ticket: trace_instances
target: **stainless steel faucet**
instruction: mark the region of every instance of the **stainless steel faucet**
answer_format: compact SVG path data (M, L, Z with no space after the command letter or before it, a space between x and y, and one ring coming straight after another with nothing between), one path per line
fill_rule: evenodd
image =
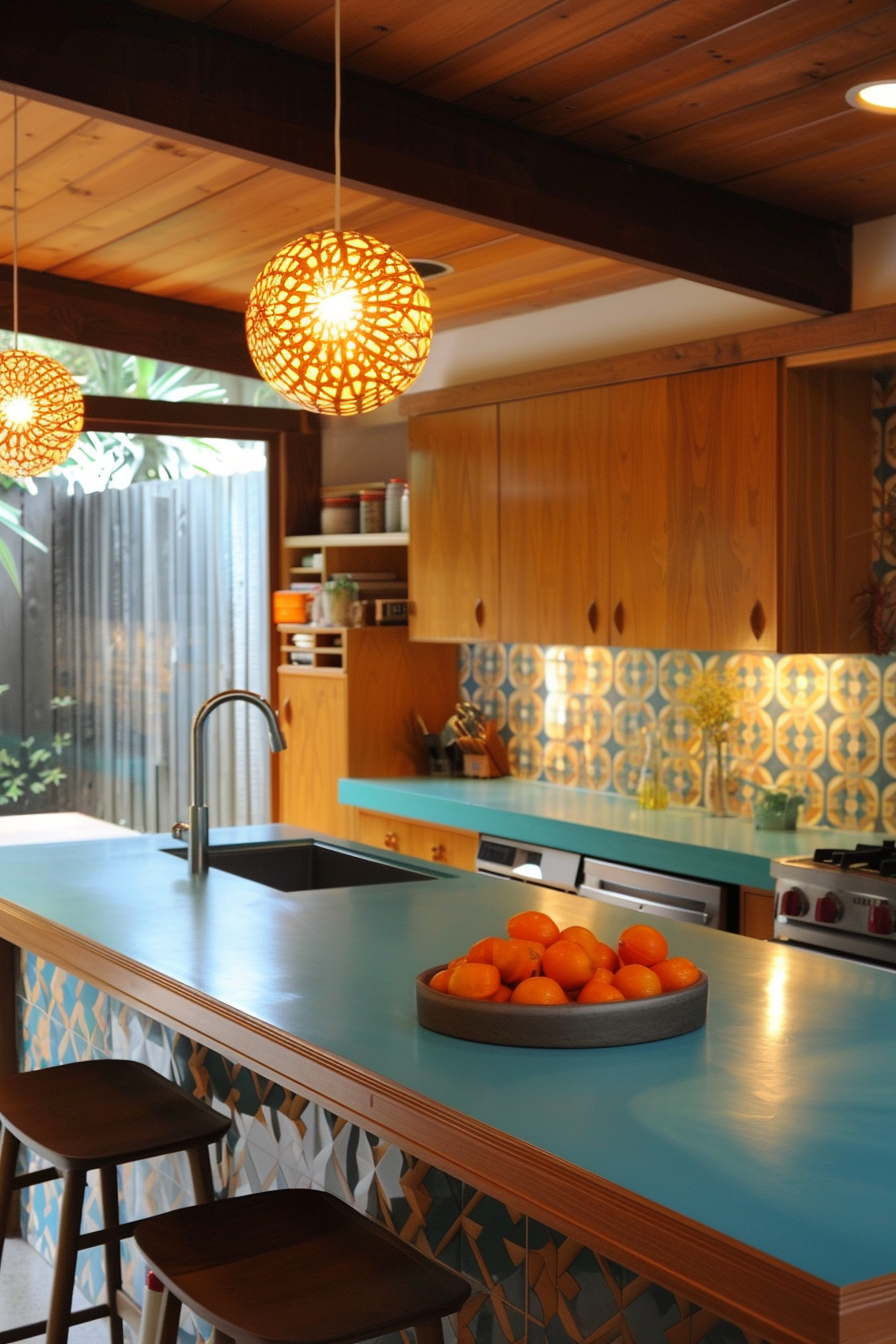
M191 739L190 774L191 801L189 811L189 825L178 821L172 828L172 835L176 840L187 836L189 870L191 875L204 875L208 869L208 808L206 798L206 759L205 726L210 715L220 705L229 701L244 701L257 707L267 719L271 750L278 753L287 747L275 712L267 700L255 693L242 690L228 690L213 696L204 703L193 717Z

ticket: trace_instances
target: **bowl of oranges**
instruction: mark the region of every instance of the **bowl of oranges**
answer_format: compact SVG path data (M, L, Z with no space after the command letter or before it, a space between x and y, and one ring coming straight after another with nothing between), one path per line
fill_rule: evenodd
M665 1039L700 1029L707 1017L708 977L686 957L670 955L666 937L652 926L637 924L622 931L615 950L582 925L562 929L543 911L523 911L509 918L505 937L487 936L449 963L422 972L416 979L417 1018L422 1026L439 1033L480 1042L526 1047L577 1048L625 1045Z

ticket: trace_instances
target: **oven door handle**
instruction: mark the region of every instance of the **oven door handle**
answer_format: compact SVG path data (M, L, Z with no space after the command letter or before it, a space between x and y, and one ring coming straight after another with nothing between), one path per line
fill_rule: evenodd
M705 924L709 923L709 913L705 910L700 911L677 904L663 902L647 894L635 895L615 891L609 888L592 888L582 885L579 889L579 895L612 905L645 913L653 913L692 923Z

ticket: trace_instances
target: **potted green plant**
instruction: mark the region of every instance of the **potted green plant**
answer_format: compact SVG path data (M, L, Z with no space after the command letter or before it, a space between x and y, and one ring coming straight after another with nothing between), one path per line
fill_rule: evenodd
M789 787L766 786L759 785L756 789L753 804L754 825L756 829L767 830L795 830L798 819L799 809L806 800L803 794Z

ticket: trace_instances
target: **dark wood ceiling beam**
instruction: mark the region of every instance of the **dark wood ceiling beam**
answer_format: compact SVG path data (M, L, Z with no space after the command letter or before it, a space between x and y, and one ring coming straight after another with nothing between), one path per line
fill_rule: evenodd
M247 350L242 314L44 273L19 269L20 329L30 334L232 374L259 378ZM0 327L12 329L12 267L0 265Z
M819 312L844 311L851 302L850 229L623 160L592 149L513 126L345 71L342 162L346 180L363 189L443 209L509 229ZM0 83L194 142L230 150L274 165L327 176L332 172L333 70L326 64L115 0L30 0L6 13L0 55Z

